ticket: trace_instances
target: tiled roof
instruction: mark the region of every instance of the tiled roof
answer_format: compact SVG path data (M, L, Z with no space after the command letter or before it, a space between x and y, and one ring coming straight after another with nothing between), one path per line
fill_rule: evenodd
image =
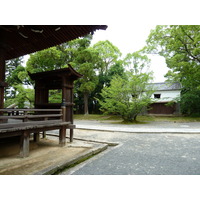
M162 82L160 83L154 83L152 84L155 90L158 91L167 91L176 90L180 90L181 88L181 86L179 82L174 83Z

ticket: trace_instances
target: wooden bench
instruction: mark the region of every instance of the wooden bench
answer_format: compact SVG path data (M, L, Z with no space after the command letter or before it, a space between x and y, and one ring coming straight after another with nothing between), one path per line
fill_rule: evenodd
M71 122L67 122L65 119L65 115L66 109L64 106L62 109L0 109L1 114L2 112L7 114L11 111L14 112L18 111L18 113L23 113L20 115L13 115L9 116L4 114L0 116L0 120L1 119L7 120L14 119L16 120L21 118L22 122L19 121L10 123L1 123L0 126L0 138L3 138L16 136L20 136L20 156L23 157L27 157L29 154L29 150L30 134L34 133L34 140L37 141L39 140L39 133L42 132L46 131L59 129L59 142L60 146L64 146L66 143L66 129L68 129L72 130L76 127ZM59 112L59 114L51 114L54 112ZM46 112L50 112L50 114L47 114L46 113ZM44 114L41 114L41 112L44 112ZM70 135L70 137L73 137L73 135ZM72 141L72 138L69 139Z

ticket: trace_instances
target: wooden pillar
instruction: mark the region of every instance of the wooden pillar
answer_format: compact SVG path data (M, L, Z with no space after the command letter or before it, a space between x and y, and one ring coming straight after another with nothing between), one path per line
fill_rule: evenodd
M59 145L61 146L65 146L66 144L66 128L67 127L63 126L62 127L59 131Z
M66 126L63 126L59 131L59 142L60 146L65 146L66 142ZM63 116L62 117L62 121L65 122L66 120L66 105L65 100L64 98L61 106Z
M4 108L4 89L6 85L5 80L5 60L3 48L2 50L0 46L0 109Z
M34 135L34 142L39 142L40 137L40 133L38 132L36 133L34 133L33 137Z
M26 131L24 131L21 137L20 146L20 157L28 157L29 155L29 141L30 143L29 138L29 133Z
M72 87L70 91L71 95L70 93L71 98L71 102L72 104L71 103L70 117L71 122L73 125L73 101L74 103L73 96L73 84ZM70 129L70 142L73 142L74 129Z
M71 80L67 80L66 77L63 76L62 79L62 95L63 99L65 99L67 105L66 108L66 121L72 122L70 123L73 124L73 81ZM73 142L73 129L70 129L70 142Z

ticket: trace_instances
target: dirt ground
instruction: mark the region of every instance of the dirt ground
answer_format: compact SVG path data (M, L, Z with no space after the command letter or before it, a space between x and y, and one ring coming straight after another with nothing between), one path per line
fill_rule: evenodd
M76 141L75 139L73 143L67 143L67 145L61 148L58 144L58 138L56 137L49 136L45 139L40 139L39 143L31 142L30 147L30 152L29 157L24 158L20 158L18 155L19 150L19 146L17 141L13 141L13 142L6 145L0 145L0 150L1 154L0 161L0 175L25 175L34 174L38 172L46 169L52 166L58 165L64 161L69 160L91 149L93 145L82 141ZM12 155L7 154L9 148L9 154L14 154Z

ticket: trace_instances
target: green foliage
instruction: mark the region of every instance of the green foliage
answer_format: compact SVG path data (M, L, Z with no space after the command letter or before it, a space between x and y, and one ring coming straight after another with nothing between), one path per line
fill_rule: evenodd
M8 83L8 87L6 87L5 92L5 100L9 100L7 99L15 97L17 90L15 86L16 85L21 84L25 84L24 80L21 76L21 74L25 72L25 68L22 66L23 58L24 57L18 57L20 58L13 59L6 62L6 82Z
M48 98L49 103L58 103L62 102L62 91L60 90L49 90L49 100Z
M34 99L34 90L29 88L25 89L23 85L19 84L17 85L15 85L16 91L16 95L14 97L10 98L5 101L5 107L10 106L12 104L17 104L15 105L19 108L23 108L28 106L29 107L33 107ZM28 105L26 104L27 102L28 104Z
M195 112L200 112L198 106L200 103L199 97L200 87L200 67L199 69L200 61L200 36L199 34L200 30L200 26L188 25L174 25L170 26L157 26L155 30L152 30L147 41L148 45L146 51L152 53L157 53L165 57L167 65L170 69L166 75L167 78L172 81L178 81L182 84L183 90L181 101L181 108L184 113L191 114Z
M181 96L181 110L183 114L194 115L192 116L196 115L196 116L200 115L200 90L193 90L191 91L183 92Z
M39 51L33 54L31 54L29 60L27 61L26 68L30 73L34 73L39 72L48 71L62 68L62 67L64 64L64 62L62 58L62 51L58 50L57 47L52 47L41 51Z
M152 73L148 71L148 66L150 61L147 56L143 56L140 52L134 52L136 53L128 54L126 57L123 64L125 65L124 68L129 68L129 71L125 72L123 76L114 76L111 82L109 87L103 87L101 95L103 99L98 99L101 106L101 111L107 114L116 114L121 116L125 121L131 121L129 122L136 121L137 115L141 112L143 108L147 107L151 102L151 96L153 92L149 85L149 84L152 79Z
M24 83L23 82L23 77L22 79L21 75L25 70L26 69L22 66L20 65L18 66L14 69L13 69L12 73L9 74L9 76L7 76L6 81L10 86L20 84Z
M104 87L101 94L104 100L99 100L99 102L101 106L100 110L106 114L113 114L120 115L124 120L125 121L136 121L136 119L137 115L141 112L143 108L147 106L151 103L150 92L146 93L147 87L147 79L146 74L134 75L130 73L127 73L127 79L124 79L118 76L117 76L112 79L110 87Z
M131 54L132 53L127 54L127 55L124 60L125 64L126 67L131 71L136 74L142 73L144 69L149 68L150 60L146 55L142 55L139 51L137 52L135 52Z
M121 55L122 55L119 49L110 42L111 41L105 40L107 41L100 41L93 45L93 49L94 49L98 52L98 56L100 57L102 61L99 70L100 70L100 74L106 75L108 72L109 68L113 65L115 65Z

